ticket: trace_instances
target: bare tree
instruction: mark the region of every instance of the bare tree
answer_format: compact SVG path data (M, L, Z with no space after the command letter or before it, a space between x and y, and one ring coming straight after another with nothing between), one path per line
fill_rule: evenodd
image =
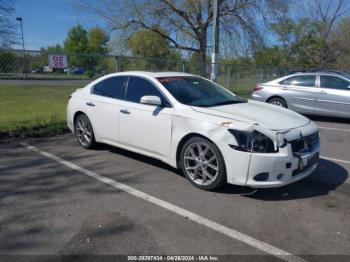
M15 34L13 22L12 24L9 18L14 11L14 1L12 0L0 0L0 46L5 47L7 47L15 42Z
M319 55L320 65L324 69L329 63L336 59L334 56L337 43L333 36L335 29L337 25L344 16L349 14L349 0L312 0L310 7L310 13L312 17L316 23L316 28L320 38L320 51Z
M103 18L114 30L133 31L141 28L150 30L158 34L169 41L174 48L198 53L202 63L205 63L211 35L209 31L211 28L213 20L213 7L212 0L115 0L102 0L98 1L88 0L75 0L75 4L81 9ZM263 27L264 23L276 16L280 16L285 13L288 5L286 0L222 0L220 9L221 29L225 40L241 42L243 38L246 46L254 46L264 41L264 36ZM167 34L162 30L159 28L166 30Z
M334 65L335 68L350 71L350 62L349 64L350 58L350 29L349 31L350 25L350 16L343 19L342 19L335 30L335 32L332 37L335 48L335 54L337 58L337 60Z

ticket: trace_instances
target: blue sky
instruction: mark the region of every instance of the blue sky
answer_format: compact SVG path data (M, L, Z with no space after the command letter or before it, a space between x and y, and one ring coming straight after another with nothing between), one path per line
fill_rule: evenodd
M14 22L18 24L15 17L19 16L23 18L23 22L25 43L25 49L37 50L41 47L45 47L49 45L62 44L67 35L68 30L79 23L87 29L97 26L104 27L105 23L96 17L90 16L83 12L77 10L73 5L73 0L16 0L15 5L15 12L12 18ZM304 14L302 7L308 0L298 2L291 10L295 9L299 11L293 13L294 18ZM269 34L268 37L271 43L276 43L276 38ZM20 37L20 29L18 26L18 34ZM19 44L16 48L22 48ZM350 5L350 0L348 4Z
M62 44L66 36L69 29L79 23L88 29L95 26L104 26L98 19L94 19L81 12L76 10L70 0L16 0L15 8L15 12L13 16L14 21L18 23L15 19L18 16L22 17L23 21L25 44L26 49L30 49L35 50L41 47L56 44ZM20 34L20 29L18 26L18 34Z
M19 16L23 18L23 23L25 43L25 48L31 50L37 50L41 47L45 47L49 45L62 44L67 35L68 30L79 23L87 29L97 26L104 27L105 25L102 20L94 16L90 16L74 7L73 2L75 0L16 0L15 5L15 12L12 19L17 25L16 17ZM21 40L18 40L20 44L15 47L21 49ZM18 36L20 36L20 29L18 26Z

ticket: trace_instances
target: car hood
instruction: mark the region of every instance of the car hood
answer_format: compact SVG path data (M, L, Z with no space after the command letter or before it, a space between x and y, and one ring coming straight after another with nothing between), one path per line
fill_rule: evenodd
M257 102L249 100L247 103L243 103L227 105L212 107L191 107L196 111L204 114L208 114L251 124L257 124L265 128L273 130L284 130L296 128L307 124L311 121L309 119L299 114L287 109L282 108L272 105L260 102Z

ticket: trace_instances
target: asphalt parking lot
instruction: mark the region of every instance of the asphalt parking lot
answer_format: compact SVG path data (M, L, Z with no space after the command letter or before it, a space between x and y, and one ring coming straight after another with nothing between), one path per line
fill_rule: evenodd
M310 261L330 260L329 255L336 255L331 261L350 261L350 122L323 118L313 118L320 128L321 146L321 160L318 168L311 176L294 184L282 188L257 190L228 185L219 192L207 192L194 188L179 172L156 160L116 148L104 146L96 150L85 150L79 147L72 135L67 135L49 138L8 141L0 143L0 254L48 255L53 254L68 255L167 255L257 255L253 260L296 260L300 258ZM241 260L252 258L243 256Z

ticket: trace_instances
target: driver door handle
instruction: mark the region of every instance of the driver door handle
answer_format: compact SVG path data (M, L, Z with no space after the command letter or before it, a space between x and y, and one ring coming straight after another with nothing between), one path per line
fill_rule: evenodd
M130 114L130 111L128 109L124 108L120 110L121 113L126 114Z
M327 94L327 92L326 91L322 91L319 93L323 94Z

